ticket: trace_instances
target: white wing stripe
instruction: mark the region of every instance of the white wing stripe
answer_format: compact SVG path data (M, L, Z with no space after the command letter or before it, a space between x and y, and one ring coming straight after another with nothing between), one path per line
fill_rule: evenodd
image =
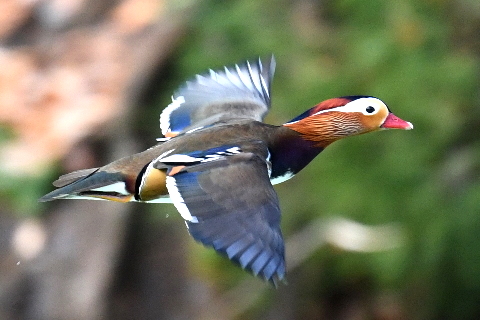
M166 156L175 150L173 149L166 152L160 156L152 162L161 162L166 164L181 163L185 164L199 162L207 162L217 160L222 158L226 156L230 156L241 153L243 151L239 147L236 146L229 148L224 151L218 151L212 154L208 154L201 157L193 157L188 155L182 154L174 154Z
M265 94L269 99L270 97L270 93L269 93L267 85L265 80L263 76L261 74L260 77L261 84L264 90L263 89L262 95Z
M256 78L254 78L254 72L253 72L249 61L246 62L247 65L250 78L251 84L252 82L254 86L254 90L255 88L257 92L262 93L262 88L260 83L256 83L258 82Z
M231 148L224 150L228 153L233 154L237 154L241 152L241 149L238 147L231 147ZM219 153L220 155L220 152Z
M164 157L173 152L176 149L172 149L170 150L169 150L163 153L155 159L153 159L155 160L151 162L154 162L161 161L163 157Z
M141 181L139 188L139 189L138 193L140 194L145 184L146 180L149 175L151 170L152 170L153 166L155 163L155 161L151 161L147 167L145 171L142 176Z
M185 103L185 99L182 95L174 99L172 95L172 103L169 104L160 115L160 128L163 135L164 135L168 132L171 131L170 126L170 117L172 112L177 109L184 103Z
M124 182L115 182L115 183L101 187L92 189L89 191L108 192L113 192L124 195L130 195L130 193L126 190Z
M203 158L197 158L182 154L174 154L167 157L163 158L162 157L159 161L163 163L187 163L198 162L203 160Z
M243 69L242 71L238 65L235 65L237 73L238 73L240 79L245 87L249 90L253 90L255 89L252 85L249 77L246 77L246 76L243 71Z
M238 75L231 72L231 70L226 67L225 68L225 73L227 77L233 85L234 85L240 90L242 90L244 87L243 83Z
M166 179L166 185L172 201L177 210L180 214L184 220L193 223L198 223L198 220L196 216L192 216L181 195L176 184L176 179L172 176L168 176Z

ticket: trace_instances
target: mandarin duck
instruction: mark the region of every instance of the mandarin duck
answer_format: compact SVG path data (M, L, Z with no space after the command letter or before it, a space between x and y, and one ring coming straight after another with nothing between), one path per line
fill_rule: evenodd
M173 94L171 104L160 114L160 127L164 138L159 138L156 145L140 153L120 159L102 167L76 171L62 176L52 184L59 188L42 197L39 201L49 201L57 199L95 199L125 202L173 203L184 220L191 236L204 245L213 248L255 275L274 283L284 279L286 271L284 242L280 227L281 216L278 197L272 185L288 180L301 170L332 142L347 137L384 129L413 129L412 124L395 116L381 100L371 96L347 96L323 101L281 126L262 123L271 105L271 84L275 67L275 61L273 57L249 61L216 71L211 70L188 81Z

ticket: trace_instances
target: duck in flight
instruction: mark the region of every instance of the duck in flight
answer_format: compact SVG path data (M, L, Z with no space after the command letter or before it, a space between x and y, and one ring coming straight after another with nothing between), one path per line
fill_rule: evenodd
M115 161L102 167L76 171L62 176L52 184L58 188L38 200L43 202L59 199L87 199L129 202L173 203L184 220L191 236L206 246L213 248L255 275L275 284L286 277L285 248L280 226L281 215L278 198L273 185L292 178L330 144L342 138L385 129L413 129L412 124L395 116L381 100L371 96L347 96L323 101L283 125L271 125L262 122L271 106L271 84L275 68L274 56L264 59L252 60L216 71L211 70L188 81L174 93L171 104L160 114L160 127L164 138L158 139L158 143L145 151Z

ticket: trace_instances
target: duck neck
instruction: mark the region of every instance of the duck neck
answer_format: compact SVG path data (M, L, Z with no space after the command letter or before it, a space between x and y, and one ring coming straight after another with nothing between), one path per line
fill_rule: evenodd
M284 126L277 127L275 136L269 147L271 155L272 170L271 177L272 179L290 174L292 175L297 173L300 171L318 155L324 148L315 145L315 142L309 141L302 138L301 134Z

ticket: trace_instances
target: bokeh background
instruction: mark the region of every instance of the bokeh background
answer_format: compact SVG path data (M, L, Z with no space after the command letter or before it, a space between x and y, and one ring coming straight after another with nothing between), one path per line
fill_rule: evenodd
M104 0L1 0L0 5L0 319L358 319L479 319L480 313L480 2L476 0L276 0ZM377 96L386 102L396 115L415 124L414 131L387 131L346 139L331 146L294 179L276 187L283 212L282 226L287 244L288 284L275 289L237 268L227 260L191 240L181 219L172 205L123 204L76 200L37 204L37 198L53 189L50 183L61 173L104 164L150 147L160 135L158 117L176 87L196 73L273 52L278 59L273 89L273 108L266 121L280 125L326 98L360 94Z

